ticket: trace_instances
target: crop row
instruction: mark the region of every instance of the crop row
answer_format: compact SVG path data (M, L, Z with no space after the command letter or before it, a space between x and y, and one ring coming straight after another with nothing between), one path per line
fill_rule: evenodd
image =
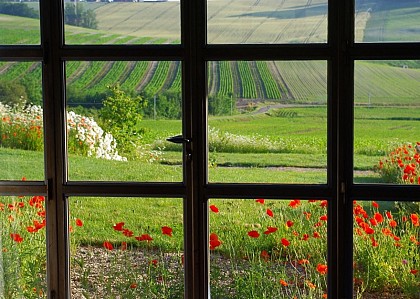
M169 66L170 62L168 61L163 61L159 63L158 63L155 71L154 72L153 76L144 89L145 92L152 95L158 93L162 88L165 82L169 72Z
M244 61L238 61L238 66L240 77L242 89L242 94L244 98L250 98L252 99L257 98L257 93L255 81L251 73L251 70L248 62Z
M230 67L230 63L226 61L223 61L219 62L219 89L218 94L226 96L229 96L233 94L233 84L232 71ZM216 76L216 73L212 75Z

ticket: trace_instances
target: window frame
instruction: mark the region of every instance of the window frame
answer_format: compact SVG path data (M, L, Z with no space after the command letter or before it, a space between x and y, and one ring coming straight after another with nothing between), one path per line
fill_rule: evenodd
M353 200L419 201L420 187L416 186L357 184L353 183L353 110L354 64L356 60L420 59L420 42L402 43L354 43L354 1L328 0L328 42L320 44L278 44L252 45L206 44L206 1L181 0L181 43L177 45L65 45L64 40L63 9L64 1L40 0L41 29L41 44L29 46L22 45L0 46L0 60L11 61L41 61L43 66L44 123L45 137L45 180L32 182L0 181L0 195L47 195L47 266L48 298L70 298L68 219L68 196L117 196L184 197L185 298L209 298L208 255L208 213L207 202L209 198L252 198L261 197L269 199L308 198L328 198L328 293L330 298L352 298L353 288L352 266L353 260L353 247L348 245L353 239L353 225L352 204ZM271 184L231 184L209 183L207 177L207 117L206 72L207 62L215 60L326 60L328 65L328 153L327 184L319 185ZM184 152L192 152L192 161L184 158L184 183L151 183L87 182L69 181L67 177L65 127L65 64L66 60L178 60L182 62L183 100L183 133L194 141L184 146Z

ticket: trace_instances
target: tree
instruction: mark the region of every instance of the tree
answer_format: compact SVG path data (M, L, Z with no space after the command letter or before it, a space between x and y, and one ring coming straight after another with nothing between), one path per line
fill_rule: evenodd
M85 11L83 4L79 2L72 3L66 3L64 12L65 18L65 24L94 29L97 29L98 24L96 19L96 15L94 11L89 9Z
M21 107L25 105L27 100L27 96L26 92L25 87L20 84L13 82L4 81L0 81L0 102L9 106L14 107Z

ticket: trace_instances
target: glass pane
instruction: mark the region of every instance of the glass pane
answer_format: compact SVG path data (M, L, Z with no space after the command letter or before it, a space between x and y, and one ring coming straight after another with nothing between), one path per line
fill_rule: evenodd
M47 298L46 267L46 223L44 203L46 199L42 196L25 197L19 196L0 196L0 298L8 299L21 298Z
M183 214L182 199L119 198L70 198L70 228L71 264L70 277L72 298L184 298L183 239Z
M328 270L327 261L327 200L267 200L262 199L250 200L236 200L212 199L209 203L210 222L209 226L210 280L211 294L213 298L327 298L327 274Z
M358 298L415 298L419 295L420 269L419 257L420 249L419 202L392 202L358 201L353 204L354 224L354 246L354 266L353 270L354 280L354 292Z
M228 2L221 0L207 0L207 42L211 44L256 44L263 43L268 44L317 43L323 43L327 42L327 31L328 5L326 0L307 1L303 0L284 1L268 0L251 1L247 0L233 0Z
M209 181L214 182L301 183L326 183L327 139L327 65L325 61L213 61L208 64L209 73L208 104Z
M71 61L66 63L67 87L67 115L69 166L69 178L73 180L152 181L167 182L182 181L182 145L167 143L166 138L182 133L181 63L176 61L92 61Z
M39 2L30 2L18 1L14 2L10 1L0 1L0 26L1 30L0 39L0 44L7 45L22 45L24 44L29 45L40 44L40 31L39 8Z
M64 3L65 23L65 38L67 44L176 44L180 44L180 1L139 1L135 0L127 2L123 2L108 0L109 1L95 2L76 1Z
M420 80L420 61L355 61L354 121L354 176L357 183L379 183L415 184L419 183L416 170L420 161L418 157L419 145L418 132L420 128L419 108Z
M355 42L420 42L420 24L418 21L420 17L419 4L417 0L393 1L382 0L376 1L355 0Z
M40 62L0 62L1 77L0 82L0 159L1 163L0 172L0 180L44 180L44 156L43 117L42 78L42 70Z

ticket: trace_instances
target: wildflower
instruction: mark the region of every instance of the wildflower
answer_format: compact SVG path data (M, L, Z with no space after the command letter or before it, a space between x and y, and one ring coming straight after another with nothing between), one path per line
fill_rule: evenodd
M372 237L371 239L372 245L373 247L377 247L379 245L376 240Z
M312 282L308 281L306 281L306 285L307 284L309 288L314 289L316 289L316 287Z
M288 284L285 280L281 279L280 279L279 283L283 286L288 286Z
M154 259L149 262L149 263L154 266L156 267L158 263L158 260L156 259Z
M419 270L415 269L411 269L410 272L411 274L416 275L417 274Z
M286 238L282 238L281 241L282 245L286 247L287 247L291 244L290 243Z
M132 233L134 232L128 229L123 229L123 234L128 237L132 237L134 233Z
M294 224L294 222L290 220L289 219L286 223L286 226L289 227L293 226Z
M382 214L378 213L375 213L374 215L374 219L379 223L383 222L383 218Z
M108 250L113 250L113 246L110 242L106 241L103 243L104 248L106 248Z
M305 265L310 263L308 259L302 259L298 261L298 264L301 265Z
M300 200L296 199L292 200L291 200L289 204L289 206L293 208L297 208L300 204Z
M162 229L162 234L166 235L170 237L172 237L172 232L173 232L172 228L171 228L167 226L164 226L160 229Z
M388 219L392 219L393 217L391 213L391 212L388 211L387 210L386 215Z
M271 209L267 209L266 212L269 217L273 217L274 215Z
M249 231L248 234L249 237L254 238L258 238L260 235L257 231L253 230L254 231Z
M265 200L263 199L256 199L256 202L262 204L264 204Z
M411 214L410 217L411 220L413 225L417 227L420 225L419 218L420 217L416 214Z
M309 235L308 234L304 234L302 238L302 240L307 241L309 239Z
M327 273L328 268L327 265L322 264L318 264L317 267L317 271L322 275L328 274Z
M136 240L141 241L145 241L149 242L153 240L153 238L148 234L143 234L140 236L135 237Z
M218 235L214 233L212 233L211 232L209 240L210 238L209 244L210 250L214 250L215 249L219 246L221 245L221 241L218 239Z
M132 283L130 286L131 289L133 289L137 288L137 284L136 283Z
M377 202L373 201L372 204L373 207L378 208L379 208L379 204Z
M323 207L327 207L328 203L328 201L326 200L322 200L320 206Z
M24 240L23 239L20 235L16 233L14 233L10 234L10 235L13 240L14 241L18 243L20 243Z
M76 226L82 227L83 225L83 224L82 220L78 219L76 219Z
M260 256L263 260L267 262L270 258L270 257L269 253L265 250L262 250L260 254Z
M389 223L390 227L396 228L395 227L397 226L397 222L395 220L391 220Z
M210 205L209 207L212 212L217 213L219 212L219 209L214 205Z
M313 233L313 237L316 238L320 238L320 234L316 231Z
M113 225L114 230L119 231L123 231L123 227L125 223L124 222L120 222Z
M267 227L267 229L264 233L264 234L268 234L276 232L278 229L276 227L272 227L271 226Z
M321 221L327 221L327 215L322 215L320 218Z

